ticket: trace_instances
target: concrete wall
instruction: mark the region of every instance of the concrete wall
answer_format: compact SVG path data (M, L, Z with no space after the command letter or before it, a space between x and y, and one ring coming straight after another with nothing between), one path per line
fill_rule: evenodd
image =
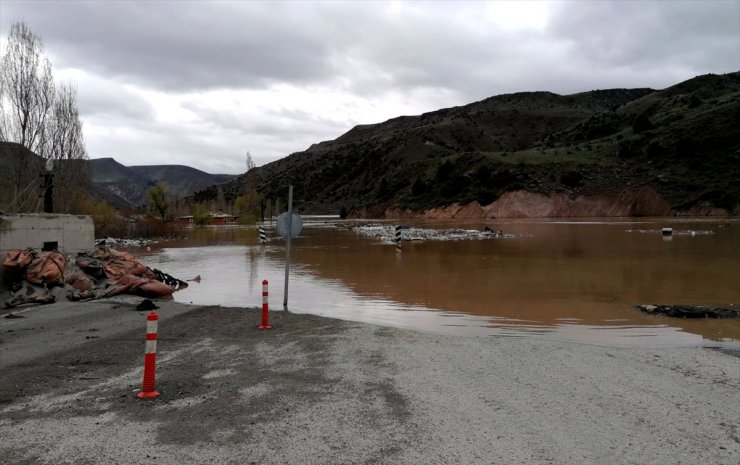
M91 216L75 215L47 214L5 214L0 216L0 253L4 256L9 250L27 248L42 250L45 242L57 242L59 251L66 254L75 254L92 250L94 246L94 226Z

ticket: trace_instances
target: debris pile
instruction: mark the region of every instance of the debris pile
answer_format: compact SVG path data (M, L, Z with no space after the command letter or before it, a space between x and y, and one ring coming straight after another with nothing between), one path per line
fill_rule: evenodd
M127 252L117 250L104 246L88 254L78 255L74 260L66 259L64 255L55 251L38 252L32 249L13 250L8 253L3 264L6 271L6 279L10 284L11 298L5 302L5 307L9 308L28 303L53 303L60 294L66 294L67 299L75 301L109 297L125 293L153 298L171 295L174 291L188 286L188 284L159 270L148 268Z
M108 246L110 247L112 246L124 248L135 247L141 247L157 243L157 240L145 239L130 239L108 237L95 240L95 246L98 247Z
M700 318L704 319L713 318L740 318L740 310L732 308L727 308L707 306L673 305L644 305L636 305L637 309L648 314L655 315L663 315L676 318Z
M419 228L407 226L400 227L401 240L406 241L418 241L433 240L437 241L454 240L488 239L497 238L511 238L522 237L519 235L505 233L499 230L493 230L487 227L482 230L454 229L441 229ZM352 229L358 233L366 236L378 238L385 242L395 242L396 226L394 225L366 224L352 227Z
M699 236L712 235L716 233L712 230L680 230L672 229L671 235L678 236ZM624 231L630 233L655 234L661 234L666 235L663 233L663 229L671 229L669 228L665 228L661 229L628 229Z

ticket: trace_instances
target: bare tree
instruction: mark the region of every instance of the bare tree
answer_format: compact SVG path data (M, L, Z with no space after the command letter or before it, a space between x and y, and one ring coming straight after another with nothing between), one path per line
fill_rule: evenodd
M86 194L89 181L86 162L87 156L82 129L82 124L77 106L77 91L71 83L62 83L57 90L51 117L48 122L44 147L41 154L46 158L51 158L55 160L55 195L60 211L71 212Z
M0 141L15 142L42 157L54 159L56 210L66 212L74 211L80 200L88 194L89 178L85 161L87 157L77 102L77 91L70 83L64 83L55 91L51 65L45 54L42 41L23 21L12 24L8 38L6 51L0 60ZM15 198L38 178L38 163L31 163L37 158L30 152L18 151L18 155L8 162L6 171L10 176Z
M54 100L54 88L51 65L44 53L42 40L23 22L16 22L11 27L5 53L0 64L0 88L2 88L2 109L0 125L0 139L19 143L38 154L38 148L44 141L46 121L51 111Z
M256 166L250 152L247 150L246 159L247 170L244 176L244 206L242 209L242 217L246 218L246 215L254 216L255 220L260 212L260 207L261 197L257 190L255 172L251 172Z
M249 151L247 151L246 154L246 165L247 169L246 172L248 172L252 169L256 167L256 165Z
M21 21L12 25L7 41L5 53L0 60L0 141L15 142L35 153L44 142L45 134L45 124L53 103L54 89L50 63L44 54L42 40L31 32L30 28ZM12 191L11 197L18 207L18 211L34 210L32 206L19 197L25 197L27 189L37 180L36 159L31 152L16 150L16 155L6 162L5 167Z

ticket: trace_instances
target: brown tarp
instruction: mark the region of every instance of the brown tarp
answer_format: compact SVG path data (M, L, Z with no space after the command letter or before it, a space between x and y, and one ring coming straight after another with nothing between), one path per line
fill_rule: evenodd
M67 297L71 300L91 299L101 297L108 297L124 293L133 294L151 298L171 295L178 288L187 286L187 284L157 270L149 269L128 252L120 251L107 247L102 247L89 254L78 256L73 264L66 264L65 258L60 252L37 252L32 249L13 250L8 253L3 263L11 281L23 279L31 284L47 288L67 285L69 290ZM37 301L17 296L12 300L6 303L6 307Z
M39 253L31 262L25 270L25 279L32 284L37 285L42 285L51 286L63 284L64 278L65 258L60 252L48 251Z

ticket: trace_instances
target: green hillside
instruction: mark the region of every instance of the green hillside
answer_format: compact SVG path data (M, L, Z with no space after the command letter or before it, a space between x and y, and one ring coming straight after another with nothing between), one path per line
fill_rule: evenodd
M168 194L171 198L182 198L191 195L195 192L216 184L224 183L234 178L236 175L214 174L210 174L188 166L182 165L143 165L127 167L138 175L147 179L151 183L162 182L166 183Z
M609 89L563 96L547 92L531 92L501 95L467 105L411 116L395 118L379 124L357 126L335 140L318 143L307 149L251 171L248 176L265 199L284 198L288 184L293 183L297 208L307 213L337 213L343 207L352 212L360 209L379 216L390 206L418 211L455 202L489 204L505 192L522 189L544 193L562 192L572 196L600 193L637 186L651 186L677 211L683 210L702 202L736 211L740 195L740 72L723 75L703 75L660 91L648 89ZM241 177L223 191L236 195L245 183ZM207 198L207 191L195 195Z
M147 202L146 189L158 182L163 182L167 187L167 194L169 198L174 199L185 197L214 184L218 184L228 181L235 177L231 175L209 174L191 167L182 165L166 165L126 166L119 163L112 158L89 159L92 174L93 192L96 196L116 206L141 206Z

